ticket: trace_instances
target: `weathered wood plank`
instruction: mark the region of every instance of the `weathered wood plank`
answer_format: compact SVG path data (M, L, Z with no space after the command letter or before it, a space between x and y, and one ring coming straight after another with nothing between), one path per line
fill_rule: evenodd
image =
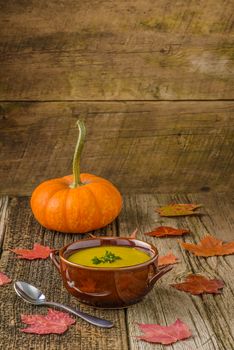
M6 226L6 222L8 214L8 196L4 196L0 197L0 257L1 255L1 250L4 237Z
M172 322L178 317L187 322L193 333L193 338L176 344L168 349L183 349L222 350L231 349L233 342L234 310L231 304L234 283L232 271L233 265L233 256L215 257L207 259L194 257L180 249L176 239L155 239L141 235L158 224L166 224L190 228L193 235L179 239L189 241L197 241L207 232L212 233L225 240L233 239L232 235L234 223L233 216L233 198L227 195L201 194L178 195L148 194L134 195L125 195L125 204L124 209L118 221L118 230L115 224L111 225L106 229L98 232L102 234L115 235L119 232L123 235L129 234L137 225L141 231L138 237L157 245L161 254L165 253L170 249L179 257L181 261L172 272L163 278L143 302L127 309L127 320L131 349L152 349L156 347L142 342L136 341L135 336L139 334L134 322L156 322L166 324ZM82 309L113 320L118 324L113 334L108 331L98 330L86 325L81 321L66 334L61 337L51 335L43 337L22 334L18 330L21 326L19 317L20 313L35 313L35 308L21 302L15 296L10 285L1 290L1 299L5 302L0 305L1 319L1 328L0 335L2 344L9 344L9 350L18 347L25 349L69 349L74 346L84 349L128 349L126 336L127 332L124 322L124 311L102 311L83 306ZM35 223L28 205L28 199L13 199L10 203L10 209L4 244L4 252L0 263L1 269L14 279L24 279L35 283L45 291L49 298L76 305L74 298L69 297L61 286L61 282L57 274L48 261L41 261L27 262L15 259L8 249L17 246L32 246L34 240L52 246L58 247L80 237L79 235L63 235L45 230ZM226 284L222 294L216 296L206 295L201 298L191 296L168 287L170 283L191 271L204 273L208 276L222 278ZM204 204L202 211L205 215L201 217L173 218L159 218L154 208L172 202L195 202ZM52 276L51 280L41 276ZM165 349L158 344L157 348Z
M128 235L136 226L141 230L138 237L154 244L158 247L160 254L166 254L170 249L181 260L170 273L162 278L147 297L140 303L127 309L127 319L131 349L152 350L156 346L136 340L136 336L140 334L135 322L144 323L150 323L171 324L177 317L187 323L194 336L188 340L167 347L167 349L194 350L224 350L233 348L234 336L234 309L233 305L234 283L234 277L233 272L234 260L233 256L202 258L195 257L180 248L178 241L196 242L208 232L224 240L233 240L234 219L233 214L233 198L227 195L196 194L184 195L174 195L164 194L152 195L143 194L126 196L124 209L119 219L119 229L122 235ZM176 290L168 285L190 273L201 273L209 277L221 278L226 283L222 294L214 296L213 295L193 296ZM196 216L180 218L160 218L154 209L158 207L173 202L203 203L203 217ZM143 233L152 230L155 226L170 225L176 227L189 228L193 234L178 238L154 238L143 235ZM164 346L157 345L157 349L164 349Z
M9 216L4 243L4 250L0 263L0 270L6 272L14 281L19 280L25 280L39 287L48 296L48 300L52 300L77 307L84 311L97 316L112 320L116 324L114 328L107 330L95 327L88 324L84 321L77 319L76 325L72 327L62 336L54 335L42 336L25 334L18 331L23 325L20 320L20 314L46 313L46 308L32 306L20 300L15 294L11 285L7 285L1 288L0 303L0 316L1 320L0 331L0 344L2 344L2 348L13 349L44 349L55 350L60 349L64 350L77 349L88 350L92 349L99 350L108 349L115 350L128 350L125 323L125 316L123 310L110 311L111 310L98 310L84 305L80 305L75 298L69 296L62 285L62 281L49 259L45 261L40 260L30 261L18 259L7 249L15 247L32 247L34 242L38 242L45 245L58 248L81 237L82 236L67 234L67 235L46 231L35 222L28 204L28 199L23 198L19 199L14 198L10 204ZM99 234L116 235L116 227L114 223L105 230L99 231Z
M84 2L74 0L62 1L26 1L0 1L1 18L0 61L1 66L0 83L0 100L72 100L131 100L226 99L233 99L233 36L232 27L233 1L216 0L215 7L213 0L194 1L190 2L177 0L170 3L163 0L154 2L142 0L128 1L115 1L103 0Z
M61 102L55 103L0 103L0 109L2 117L0 135L1 142L0 171L0 193L16 195L30 195L32 190L37 184L46 179L65 175L71 173L71 163L77 135L77 130L75 124L77 118L80 113L87 123L87 140L84 150L82 161L82 170L108 178L124 192L196 192L204 190L210 190L225 191L234 186L234 176L233 172L234 160L233 152L234 148L234 102L204 102L200 103L192 102L141 102L127 103L122 102L94 103Z

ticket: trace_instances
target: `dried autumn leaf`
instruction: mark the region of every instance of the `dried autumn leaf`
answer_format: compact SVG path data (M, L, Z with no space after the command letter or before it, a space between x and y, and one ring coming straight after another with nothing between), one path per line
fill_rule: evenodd
M129 237L129 238L134 239L136 239L137 231L138 233L138 228L136 228L131 234Z
M185 234L189 233L189 230L185 229L177 229L172 227L166 226L161 226L156 228L152 231L144 234L153 237L159 237L172 236L176 236Z
M211 235L206 235L198 244L186 243L181 243L181 246L185 249L192 252L193 253L197 256L209 257L212 256L220 256L224 255L233 254L234 252L234 242L224 243L222 241Z
M204 294L202 293L216 294L221 293L220 288L221 290L224 286L224 282L222 280L216 279L207 279L206 277L199 275L191 275L193 274L186 276L185 282L175 284L171 284L171 286L179 290L191 293L191 294L195 295Z
M31 260L38 259L46 259L49 257L50 253L53 250L48 247L49 246L44 246L37 243L35 243L33 248L32 250L28 249L11 249L12 252L19 255L18 258Z
M2 286L2 285L10 283L12 280L5 274L1 272L0 273L0 286Z
M20 329L21 332L39 334L52 334L50 333L60 334L64 333L68 328L71 325L75 323L75 320L72 318L66 313L57 311L52 309L48 309L48 311L47 315L21 315L21 319L23 323L24 323L31 326L28 327L23 329Z
M156 209L156 213L157 211L160 215L161 216L180 216L191 215L198 214L193 211L203 205L189 204L169 204L171 205L164 206L160 208Z
M192 335L187 325L180 320L178 318L174 323L168 326L163 326L155 324L138 324L138 325L143 333L144 331L144 335L137 337L138 339L143 340L147 342L154 343L158 343L166 345L174 343L179 340L186 339L190 337Z
M174 264L178 263L178 258L171 252L170 251L167 255L163 256L159 256L158 261L158 266L160 266Z

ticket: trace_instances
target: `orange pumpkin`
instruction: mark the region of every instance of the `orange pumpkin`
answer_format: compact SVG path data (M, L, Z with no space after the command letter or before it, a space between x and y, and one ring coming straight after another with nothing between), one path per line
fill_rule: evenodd
M49 180L42 183L33 191L31 199L31 207L35 217L41 225L49 229L70 233L83 233L104 227L115 219L121 211L122 203L122 199L121 195L115 186L108 181L100 177L86 173L80 174L80 159L85 137L85 126L83 121L78 121L79 135L73 160L73 175L66 176Z

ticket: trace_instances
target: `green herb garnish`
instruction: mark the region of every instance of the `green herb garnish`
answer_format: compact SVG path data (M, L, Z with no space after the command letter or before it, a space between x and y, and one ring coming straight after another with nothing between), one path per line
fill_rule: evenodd
M117 260L122 259L121 257L117 256L113 253L111 251L107 251L106 249L105 255L101 257L94 256L96 257L92 258L92 263L96 265L100 264L101 263L111 263Z

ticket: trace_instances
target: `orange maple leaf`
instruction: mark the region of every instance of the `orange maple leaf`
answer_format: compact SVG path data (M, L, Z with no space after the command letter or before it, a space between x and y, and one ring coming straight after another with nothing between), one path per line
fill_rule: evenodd
M186 229L178 229L167 226L161 226L159 227L154 229L153 231L145 233L145 235L151 236L153 237L157 237L174 236L182 235L190 232Z
M161 207L155 210L161 215L159 216L180 216L191 215L198 214L193 211L203 205L197 204L199 205L193 204L169 204L169 205Z
M169 253L163 256L159 256L158 261L158 266L160 266L174 264L178 263L178 258L171 252L169 252Z
M197 256L209 257L212 256L220 256L224 255L233 254L234 252L234 242L224 243L222 241L211 235L206 235L198 244L186 243L182 242L181 245L183 248L193 253Z
M214 279L207 279L206 277L199 275L195 275L191 274L186 277L185 282L180 283L176 284L171 284L171 286L179 290L187 292L193 294L193 295L197 295L205 293L213 294L217 294L221 292L220 289L224 288L224 283L222 280Z

